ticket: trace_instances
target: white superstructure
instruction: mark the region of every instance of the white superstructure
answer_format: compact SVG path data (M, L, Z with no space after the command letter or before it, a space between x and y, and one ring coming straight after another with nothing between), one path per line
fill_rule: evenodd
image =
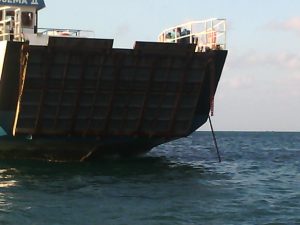
M0 41L29 41L30 45L48 45L49 36L74 37L90 37L94 36L92 31L88 31L69 29L38 28L38 11L45 7L44 1L42 0L19 1L15 0L14 2L13 0L9 2L0 2Z

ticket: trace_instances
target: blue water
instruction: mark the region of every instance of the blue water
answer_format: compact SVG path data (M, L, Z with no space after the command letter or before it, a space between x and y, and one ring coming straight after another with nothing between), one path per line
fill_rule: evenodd
M213 146L211 134L207 132L198 132L188 138L182 139L159 147L143 157L131 159L116 159L104 160L97 163L60 163L0 161L0 225L61 225L65 224L80 225L86 224L139 225L154 225L231 224L300 224L300 133L274 133L218 132L217 137L223 160L221 164L217 162L217 157Z

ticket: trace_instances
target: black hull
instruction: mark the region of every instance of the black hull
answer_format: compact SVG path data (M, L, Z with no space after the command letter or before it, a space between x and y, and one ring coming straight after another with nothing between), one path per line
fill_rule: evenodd
M13 159L34 159L68 161L80 161L97 159L107 155L131 156L147 152L156 146L189 135L204 124L207 120L226 58L227 51L219 50L195 53L195 45L138 42L133 50L119 49L112 49L112 40L75 39L51 38L48 46L28 46L22 43L8 42L3 54L4 56L3 68L0 81L0 158Z

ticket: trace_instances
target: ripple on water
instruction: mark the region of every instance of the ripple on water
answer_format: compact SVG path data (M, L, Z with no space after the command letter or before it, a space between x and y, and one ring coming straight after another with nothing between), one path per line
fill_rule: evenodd
M224 160L221 164L217 162L216 153L211 140L211 134L199 132L188 138L169 143L155 149L144 157L127 159L105 160L95 163L57 163L35 162L0 162L0 224L20 224L24 225L41 224L76 224L167 224L280 224L300 224L300 191L299 134L281 133L260 133L218 132L217 136L221 153Z

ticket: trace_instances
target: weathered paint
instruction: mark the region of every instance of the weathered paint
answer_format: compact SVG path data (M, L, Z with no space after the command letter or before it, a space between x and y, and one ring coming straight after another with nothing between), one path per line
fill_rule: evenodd
M7 41L0 41L0 81L1 83L1 79L4 62L5 56L6 51Z
M29 46L28 52L29 56L24 89L20 88L20 60L22 43L12 42L8 43L0 88L0 125L8 135L4 136L3 130L0 136L0 158L34 158L56 160L77 160L101 157L104 154L114 154L125 155L145 152L158 145L190 134L206 122L210 108L210 97L215 88L211 88L211 84L217 86L226 57L227 51L194 52L195 45L179 45L160 43L137 42L134 49L112 49L113 40L51 37L48 46ZM21 105L17 121L15 138L11 133L11 123L4 125L3 121L13 121L16 115L16 103L20 98ZM215 76L212 84L210 76Z
M23 43L15 42L2 42L7 43L6 47L1 51L4 51L5 56L3 58L2 69L0 83L0 125L10 136L12 133L13 125L16 111L17 101L19 94L20 65L20 50Z

